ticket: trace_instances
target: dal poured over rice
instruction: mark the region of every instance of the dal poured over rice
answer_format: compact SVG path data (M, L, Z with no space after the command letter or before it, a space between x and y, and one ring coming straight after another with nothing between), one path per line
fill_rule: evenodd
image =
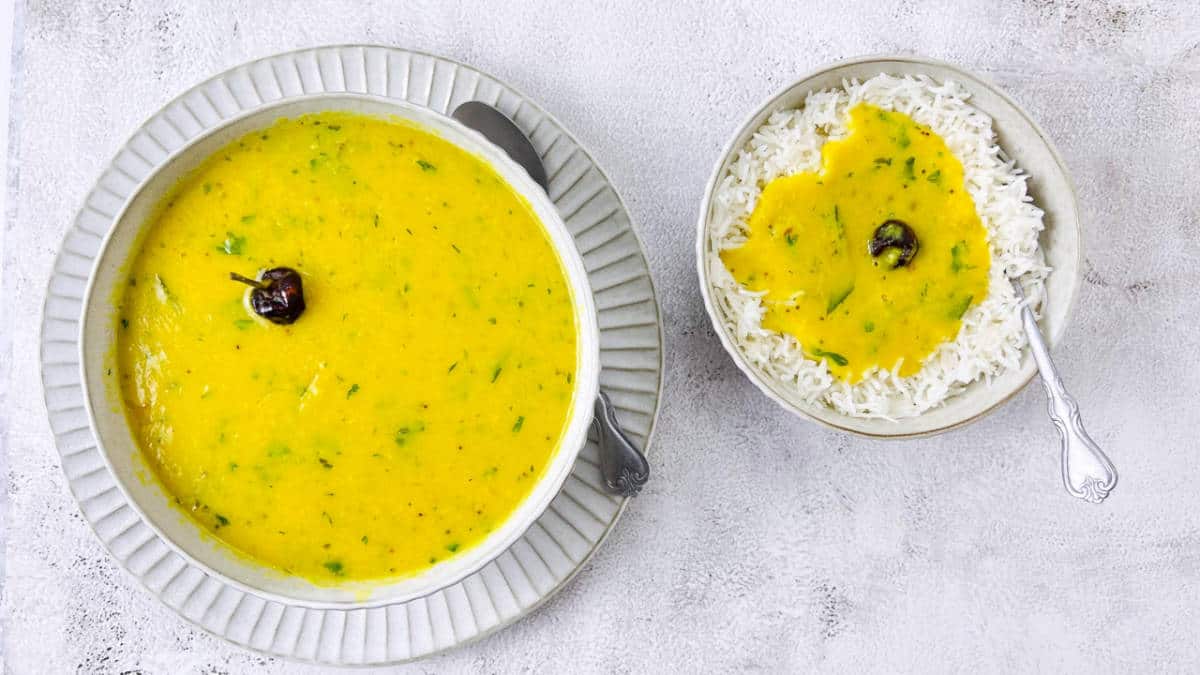
M1025 178L997 146L990 119L967 103L968 93L956 83L881 75L862 83L847 82L843 89L810 93L802 108L773 113L736 156L714 192L709 221L710 252L707 261L714 300L731 336L750 362L778 383L811 402L822 403L851 416L894 418L915 416L940 404L972 383L1018 366L1025 340L1017 309L1020 304L1007 278L1022 276L1031 304L1038 309L1044 297L1044 281L1049 271L1037 243L1043 216L1027 194ZM985 298L976 297L962 315L958 331L932 349L917 368L902 360L886 367L872 366L847 378L844 367L820 344L805 344L768 319L769 283L742 284L725 264L750 238L752 217L765 189L776 179L814 173L822 169L822 151L826 142L846 139L851 129L851 111L862 104L905 114L937 135L962 166L962 180L985 230L991 261L987 274ZM801 248L807 243L792 237L782 240Z

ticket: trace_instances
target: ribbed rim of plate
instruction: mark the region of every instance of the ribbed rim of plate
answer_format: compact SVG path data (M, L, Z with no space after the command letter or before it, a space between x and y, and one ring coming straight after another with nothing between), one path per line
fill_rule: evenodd
M642 246L623 202L594 160L558 121L518 91L495 78L456 61L419 52L382 46L344 45L304 49L255 60L198 84L165 106L129 138L96 183L65 236L49 282L43 314L40 357L47 412L71 491L97 537L124 569L171 608L203 630L247 648L280 657L336 665L380 665L422 658L480 638L527 615L571 580L604 540L628 503L603 491L594 436L589 438L561 492L518 542L474 575L423 598L371 608L325 609L271 600L235 587L191 564L155 532L127 501L107 468L86 415L78 350L82 300L101 241L121 208L145 178L188 140L230 117L282 99L327 92L355 92L408 101L445 114L465 100L482 100L507 113L531 138L548 170L551 197L581 253L593 291L600 331L601 386L615 403L624 429L648 450L662 398L663 331L652 279Z

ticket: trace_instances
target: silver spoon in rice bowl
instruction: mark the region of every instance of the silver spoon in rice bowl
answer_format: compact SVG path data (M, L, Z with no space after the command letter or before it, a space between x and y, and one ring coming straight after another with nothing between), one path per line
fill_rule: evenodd
M1034 314L1026 301L1024 290L1018 279L1011 279L1016 295L1021 301L1021 319L1043 384L1049 398L1049 415L1062 437L1061 462L1064 486L1071 495L1092 503L1101 503L1115 486L1118 478L1116 470L1108 458L1087 433L1083 426L1077 402L1067 391L1051 358L1048 348Z
M649 465L644 455L622 430L616 417L615 408L606 394L602 390L597 397L593 422L598 438L600 467L604 485L609 492L626 497L636 496L649 477ZM528 173L536 183L548 192L547 174L540 157L530 140L511 119L492 106L478 101L468 101L457 107L452 114L455 119L478 132L503 151Z

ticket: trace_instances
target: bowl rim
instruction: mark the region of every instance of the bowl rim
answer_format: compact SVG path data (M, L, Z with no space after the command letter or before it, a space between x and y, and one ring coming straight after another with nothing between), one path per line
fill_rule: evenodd
M587 440L592 404L599 391L600 358L598 315L584 261L574 245L571 234L549 195L509 156L480 133L444 113L406 100L355 91L324 91L283 98L237 112L192 137L161 159L137 184L116 213L95 254L81 302L77 352L84 407L99 455L126 503L166 546L203 572L243 592L286 606L342 611L366 609L406 603L450 587L477 573L514 545L542 515L561 490ZM104 381L88 377L89 318L99 267L119 227L133 203L161 172L201 144L249 118L270 114L275 110L312 102L331 101L319 111L343 111L380 119L392 115L424 132L440 137L489 165L529 204L559 259L571 293L577 319L578 343L576 393L549 469L501 524L504 535L489 543L487 538L467 550L487 550L486 554L443 577L408 591L358 600L313 599L266 590L218 570L182 547L149 516L114 466L104 436L100 433L92 398L107 400ZM279 572L207 532L182 512L177 513L204 539L211 539L242 564L273 573ZM348 582L342 586L350 593L355 585L382 588L417 577L438 565L383 583L373 580ZM361 101L393 110L387 114L349 110L336 102ZM474 147L448 137L421 119L424 115L464 136ZM164 495L170 495L147 464L150 479ZM321 586L301 577L296 578L318 589L335 588L339 585ZM287 113L279 113L264 124L291 116ZM571 447L565 442L577 434L579 440ZM134 441L134 453L142 452Z
M1069 189L1069 199L1076 215L1074 226L1076 241L1076 274L1072 276L1064 305L1062 327L1055 333L1046 335L1049 347L1057 344L1064 334L1079 294L1084 259L1082 221L1079 215L1077 190L1064 160L1047 133L1020 104L989 80L952 63L911 54L886 53L858 56L825 64L800 75L768 95L745 116L723 146L705 187L697 220L695 248L696 270L706 313L722 345L740 371L763 393L792 414L826 428L867 438L890 440L912 439L933 436L966 426L983 418L1000 408L1024 389L1037 374L1036 364L1028 363L1021 368L1029 370L1009 392L986 408L968 417L928 430L881 433L852 428L822 419L787 401L756 373L746 357L731 338L714 302L707 267L708 224L715 189L733 155L744 142L743 137L755 127L755 120L766 111L779 108L780 101L804 83L833 71L852 66L900 63L943 69L996 95L1028 123L1059 169ZM842 413L834 411L838 418L856 419ZM1022 353L1027 355L1030 349L1026 346ZM920 415L904 419L919 419Z

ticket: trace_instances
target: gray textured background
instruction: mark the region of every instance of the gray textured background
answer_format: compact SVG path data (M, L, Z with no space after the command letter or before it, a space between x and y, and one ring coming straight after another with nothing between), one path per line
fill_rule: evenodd
M13 100L11 204L4 232L0 353L2 431L8 458L3 661L9 673L141 670L158 673L312 670L230 647L193 629L115 569L80 517L57 464L41 400L36 354L42 297L57 244L94 178L133 128L184 88L220 70L273 52L328 43L367 42L418 48L464 60L508 81L544 104L587 145L621 192L648 247L667 327L665 402L653 449L654 479L598 555L564 592L528 619L478 644L415 666L435 671L677 671L685 669L1006 670L1194 671L1200 667L1200 538L1195 481L1200 309L1200 115L1200 6L1127 0L995 2L748 2L579 4L488 3L102 2L39 0L18 8ZM1056 141L1076 179L1086 228L1087 277L1071 327L1056 356L1095 436L1117 462L1123 480L1104 507L1071 501L1059 484L1056 439L1036 387L969 429L928 440L888 444L823 431L774 407L738 373L710 330L696 287L691 249L698 199L722 144L756 102L810 68L844 57L895 50L951 60L991 78L1025 105Z

